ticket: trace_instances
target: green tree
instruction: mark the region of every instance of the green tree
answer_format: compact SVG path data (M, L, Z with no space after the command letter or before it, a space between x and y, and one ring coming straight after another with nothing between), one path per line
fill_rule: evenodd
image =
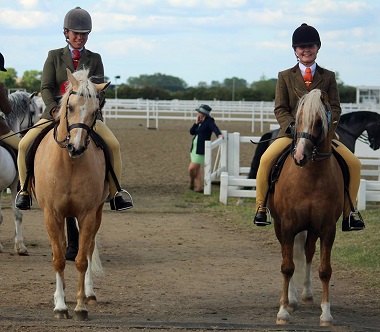
M341 82L338 86L340 98L340 102L343 103L356 103L356 88L351 86L346 86L342 83Z
M164 89L171 91L177 91L186 89L187 85L185 81L177 77L172 76L159 73L152 75L141 75L138 77L131 77L127 80L128 84L136 88L150 87L154 87Z
M210 84L211 88L217 87L220 87L224 85L218 81L214 80L212 81L211 82L211 86Z
M13 68L7 68L7 72L4 72L0 71L0 81L4 83L4 85L8 88L17 88L16 81L17 77L17 73L15 69Z
M238 88L247 88L248 84L246 80L244 79L239 78L235 77L231 77L233 78L228 78L224 79L224 87L232 89L233 88L237 89Z
M268 101L273 101L275 98L275 91L276 87L277 79L273 79L265 80L267 79L262 79L259 81L253 82L251 85L252 90L257 92L257 96L259 99L257 100Z
M24 72L20 86L24 87L27 91L32 92L36 92L40 91L41 83L41 77L42 73L41 71L33 70L29 70L31 71L26 71Z

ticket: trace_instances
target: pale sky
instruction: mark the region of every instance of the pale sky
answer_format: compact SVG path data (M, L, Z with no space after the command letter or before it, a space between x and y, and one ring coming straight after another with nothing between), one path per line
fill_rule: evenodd
M105 75L114 83L116 75L122 76L118 83L125 83L129 77L159 73L179 77L190 86L196 86L201 80L209 84L214 80L222 82L225 78L238 77L246 80L249 84L262 78L277 78L277 73L296 64L296 60L291 45L292 32L304 22L315 27L319 32L322 44L317 60L318 65L339 73L340 79L348 86L380 86L380 80L377 76L380 71L380 1L376 0L99 0L58 1L54 0L0 0L0 29L1 43L0 52L5 56L5 67L15 68L19 77L27 70L42 70L48 50L66 46L63 34L63 20L66 12L79 5L92 15L93 28L85 48L101 54L105 68Z

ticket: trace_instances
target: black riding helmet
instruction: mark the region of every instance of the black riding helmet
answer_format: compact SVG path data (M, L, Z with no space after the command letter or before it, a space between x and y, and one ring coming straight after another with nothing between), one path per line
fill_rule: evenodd
M318 50L321 46L321 43L319 34L317 30L313 27L308 25L304 23L294 31L292 38L292 46L294 50L297 46L303 46L307 45L316 44L318 45Z
M6 72L7 71L4 66L4 58L1 52L0 54L0 71Z
M90 33L92 29L92 22L90 14L85 10L79 7L76 7L68 12L65 16L64 21L64 29L74 31L72 32L81 33Z

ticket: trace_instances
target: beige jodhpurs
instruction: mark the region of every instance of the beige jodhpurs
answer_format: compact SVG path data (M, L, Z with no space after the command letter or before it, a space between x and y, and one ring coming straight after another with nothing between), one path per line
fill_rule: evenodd
M20 138L16 135L15 136L13 131L11 131L6 134L1 136L0 135L0 140L2 140L3 141L14 149L18 150L19 142L20 142Z
M109 149L111 162L114 171L119 183L120 183L121 179L122 162L121 158L119 142L108 127L101 121L97 119L94 129L104 140ZM26 162L26 151L38 135L45 127L51 123L51 122L45 119L40 119L34 128L30 129L26 135L20 140L18 147L18 166L21 189L24 185L26 180L27 171ZM113 197L117 191L115 183L111 175L108 173L108 178L110 186L110 196ZM30 184L29 182L27 189L30 194Z
M274 162L281 152L283 150L292 142L291 138L283 137L277 139L270 145L261 158L256 180L256 212L259 207L263 207L265 196L269 188L268 181L269 173ZM333 144L334 150L339 153L342 158L346 161L350 174L349 191L351 200L354 206L356 206L356 201L360 183L361 164L358 158L343 144L337 140L333 140L337 147ZM346 193L345 195L343 217L347 217L351 211L350 203Z

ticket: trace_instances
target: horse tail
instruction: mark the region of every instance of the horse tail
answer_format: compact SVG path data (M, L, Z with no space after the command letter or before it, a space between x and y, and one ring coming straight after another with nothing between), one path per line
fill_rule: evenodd
M270 141L269 140L274 137L275 134L278 134L278 130L274 130L266 133L261 137L259 143L256 148L251 164L250 171L248 177L248 179L256 179L261 157L269 146L270 145Z
M91 269L94 274L98 276L104 276L104 272L101 261L100 257L97 243L97 241L98 243L97 236L95 238L95 243L94 250L92 256L92 260Z
M296 285L302 285L304 281L305 277L306 269L305 243L306 243L307 231L303 231L303 232L297 234L294 241L293 254L293 258L295 266L295 270L293 275L293 279Z

